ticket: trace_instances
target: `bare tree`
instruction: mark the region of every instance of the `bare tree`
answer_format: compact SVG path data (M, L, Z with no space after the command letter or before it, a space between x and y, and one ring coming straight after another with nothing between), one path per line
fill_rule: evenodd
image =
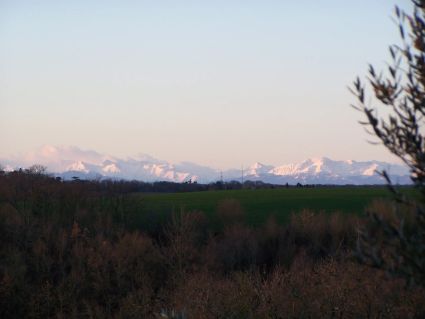
M31 174L38 175L44 175L47 171L47 167L37 164L33 164L35 165L30 166L26 171Z
M406 192L401 192L392 184L389 176L385 171L381 172L398 203L394 208L395 216L391 219L371 213L372 222L367 229L363 229L360 233L358 245L358 255L362 261L387 270L394 274L401 275L413 283L425 286L425 138L424 134L425 114L425 0L412 0L413 9L410 15L396 6L395 11L395 16L401 39L401 45L393 45L389 46L390 62L384 70L377 72L373 66L369 65L369 75L364 84L358 77L354 82L351 91L357 98L358 103L354 107L365 114L365 121L361 123L367 127L372 134L376 136L385 147L399 158L409 167L412 181L420 195L413 198L406 196ZM378 110L384 110L385 116L378 116ZM411 212L409 218L407 211ZM367 94L371 91L371 97Z

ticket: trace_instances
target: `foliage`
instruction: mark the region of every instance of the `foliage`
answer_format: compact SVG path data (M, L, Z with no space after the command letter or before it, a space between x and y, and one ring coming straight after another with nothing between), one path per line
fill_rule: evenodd
M45 174L47 171L47 167L42 165L36 164L35 164L31 166L26 170L29 174L41 175Z
M388 280L381 271L355 264L347 259L355 241L355 225L361 221L358 217L338 214L312 214L309 210L291 218L288 224L278 224L273 218L256 227L249 226L238 217L243 215L242 207L233 200L224 202L218 208L222 217L231 222L218 231L201 212L182 211L152 226L149 218L142 224L135 223L140 207L134 204L134 196L107 188L100 182L63 182L51 177L22 171L0 175L0 318L273 318L380 317L397 318L404 314L413 317L424 313L425 293L420 289L406 290L401 280ZM232 207L236 209L235 216L231 212Z
M361 232L359 243L359 256L362 260L371 264L407 278L413 283L425 286L425 150L425 138L424 134L425 114L425 0L413 0L413 12L409 15L396 6L395 13L402 42L401 45L393 45L389 47L391 61L388 65L386 72L377 72L374 67L370 64L368 82L375 98L372 103L368 103L369 98L364 84L357 77L352 91L357 97L359 104L355 107L366 115L366 121L362 123L372 129L373 134L381 141L383 145L405 163L410 168L412 181L420 194L420 199L408 198L399 192L392 184L386 172L382 172L383 177L387 179L389 187L398 201L403 205L394 206L394 218L390 219L374 214L370 216L375 229L380 232L379 239L373 230L366 229ZM414 225L413 229L407 224L405 215L411 213L410 225ZM387 115L379 117L377 113L378 109L384 109Z

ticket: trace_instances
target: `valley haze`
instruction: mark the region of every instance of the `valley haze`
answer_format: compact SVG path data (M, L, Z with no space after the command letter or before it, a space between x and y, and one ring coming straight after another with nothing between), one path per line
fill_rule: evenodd
M144 154L132 157L122 158L104 154L91 150L83 150L74 146L54 146L46 145L26 154L0 159L0 163L9 171L21 168L27 168L35 164L45 165L50 173L67 180L77 177L81 179L111 179L136 180L148 182L161 181L180 182L195 181L201 183L209 183L219 181L223 177L224 181L236 180L241 182L242 176L242 168L236 169L221 170L188 162L172 163ZM284 164L276 166L263 164L257 162L243 169L243 180L259 181L275 184L294 184L298 183L309 184L324 184L343 185L347 184L362 185L385 184L385 180L376 172L384 170L388 172L395 184L411 184L407 166L379 161L332 160L326 157L320 157L306 160L298 163Z

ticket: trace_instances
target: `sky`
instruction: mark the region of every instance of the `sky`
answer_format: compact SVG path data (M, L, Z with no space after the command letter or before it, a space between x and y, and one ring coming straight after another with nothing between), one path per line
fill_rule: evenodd
M222 169L259 162L276 165L304 160L311 157L326 156L334 159L379 160L394 162L395 158L382 146L371 145L368 141L375 141L358 122L363 116L349 106L356 101L347 88L357 76L365 77L368 63L382 68L388 60L388 44L399 43L397 28L392 19L395 2L384 0L343 1L339 0L183 1L50 1L0 0L0 158L32 150L43 145L72 145L122 157L142 153L173 162L190 161ZM402 7L410 8L409 0L397 1Z

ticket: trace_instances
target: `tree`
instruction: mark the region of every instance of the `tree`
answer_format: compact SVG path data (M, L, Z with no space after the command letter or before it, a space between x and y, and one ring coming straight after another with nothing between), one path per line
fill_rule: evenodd
M394 206L395 215L391 219L375 214L370 214L371 222L368 227L360 232L357 254L362 261L387 270L394 274L401 275L411 282L425 287L425 129L425 0L412 0L413 10L410 15L396 6L395 15L401 39L401 45L390 45L389 50L391 61L383 71L377 72L373 66L369 66L369 75L364 84L358 76L351 89L358 102L354 107L365 115L365 121L361 122L387 149L398 157L409 167L412 181L419 194L413 198L400 191L392 184L389 176L385 171L381 172L394 196L398 204ZM384 110L386 116L378 116L378 110ZM372 90L371 98L367 95ZM412 212L409 217L407 211Z
M37 164L35 164L31 166L26 170L29 174L38 175L44 175L47 171L47 167Z

